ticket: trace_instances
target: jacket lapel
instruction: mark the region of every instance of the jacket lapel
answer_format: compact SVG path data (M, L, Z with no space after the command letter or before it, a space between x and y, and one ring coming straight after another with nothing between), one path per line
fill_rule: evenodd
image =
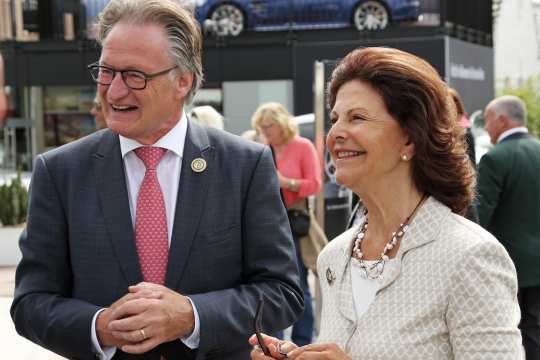
M209 181L215 172L217 165L214 161L214 153L209 141L206 131L203 127L190 121L188 127L182 161L180 181L178 193L174 220L165 285L169 288L176 289L182 275L201 219L203 215ZM206 163L206 170L199 172L192 170L192 161L196 159L204 159Z
M352 238L358 228L356 226L354 231L346 235L351 239L347 243L347 247L343 249L344 251L336 262L336 267L335 269L338 280L338 309L346 319L353 323L356 323L356 311L353 303L352 286L350 267L350 259L352 252L353 243ZM363 222L358 225L363 226Z
M143 280L136 250L128 196L123 163L118 136L109 131L105 131L98 150L94 155L94 161L96 172L96 180L99 203L103 212L106 226L110 235L114 251L128 284L135 284Z
M410 251L422 246L435 240L437 235L440 230L440 223L450 213L450 209L443 205L433 197L429 197L419 209L418 212L414 217L401 242L400 247L396 256L398 260L396 266L389 267L389 271L385 274L382 287L379 291L390 285L400 274L404 255Z

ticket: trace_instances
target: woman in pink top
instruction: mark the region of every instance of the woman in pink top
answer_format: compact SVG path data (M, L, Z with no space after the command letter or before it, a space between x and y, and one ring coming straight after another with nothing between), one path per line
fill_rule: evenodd
M4 92L4 68L2 55L0 53L0 128L7 112L7 101L6 96Z
M315 148L309 140L298 135L298 128L292 117L282 105L274 102L261 104L252 117L252 126L265 137L266 142L272 149L275 157L278 177L286 208L296 207L305 204L307 197L318 192L321 187L321 167ZM297 256L303 290L305 298L305 311L293 326L292 341L298 344L307 344L311 342L313 331L313 313L311 296L307 282L307 270L303 263L299 251L298 238L293 234L296 246Z

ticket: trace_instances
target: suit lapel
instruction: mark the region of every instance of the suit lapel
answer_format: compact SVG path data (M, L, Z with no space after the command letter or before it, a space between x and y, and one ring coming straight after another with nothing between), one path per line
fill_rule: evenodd
M217 165L214 161L213 147L210 147L208 136L204 128L189 121L182 161L180 180L170 247L168 265L165 284L168 288L176 289L189 255L204 209L209 181L215 172ZM195 172L191 166L193 160L198 158L206 160L206 169L201 172Z
M99 202L104 215L106 226L110 235L114 251L128 284L135 284L143 280L135 245L133 226L130 214L130 209L123 163L118 136L109 131L106 131L96 154L94 154L94 162L96 170L96 182Z

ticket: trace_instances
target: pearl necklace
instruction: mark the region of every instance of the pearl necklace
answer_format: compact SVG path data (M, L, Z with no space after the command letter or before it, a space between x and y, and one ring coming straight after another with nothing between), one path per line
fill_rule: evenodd
M368 265L367 260L363 259L364 255L361 250L361 244L367 232L368 226L368 212L366 207L364 210L363 215L365 219L363 225L359 228L354 237L354 243L352 256L356 258L359 262L358 266L362 271L363 278L373 280L375 279L380 280L386 263L389 259L387 253L396 246L398 242L403 238L409 226L410 220L425 198L425 194L420 200L409 216L405 220L404 222L400 224L397 230L393 232L390 239L381 252L380 258L373 263L369 264Z

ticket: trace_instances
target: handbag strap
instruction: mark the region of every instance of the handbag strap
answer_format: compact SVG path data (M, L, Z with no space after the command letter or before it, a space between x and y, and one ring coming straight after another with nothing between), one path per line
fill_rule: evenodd
M277 164L274 149L273 147L269 145L274 163L274 164L277 170ZM286 208L284 196L280 186L280 196L283 204L285 208Z

